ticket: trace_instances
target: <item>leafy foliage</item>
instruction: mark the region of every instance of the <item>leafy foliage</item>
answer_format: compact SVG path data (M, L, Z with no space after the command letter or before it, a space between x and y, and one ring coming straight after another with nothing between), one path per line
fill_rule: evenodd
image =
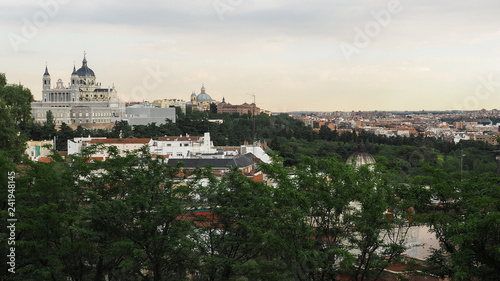
M436 249L428 262L429 270L442 277L449 276L457 280L470 280L476 278L483 280L495 280L500 274L500 257L499 253L500 245L500 239L498 226L500 225L500 176L492 174L484 174L480 176L475 176L462 181L457 181L443 171L428 166L426 177L416 178L417 182L428 184L429 188L425 193L416 191L425 196L419 196L420 203L416 210L423 217L423 221L430 226L442 245L441 249Z
M32 123L31 110L31 102L34 100L29 89L25 88L21 85L7 85L5 74L0 73L0 129L0 150L3 150L6 156L11 159L16 163L19 163L25 149L25 143L28 139L27 132L28 126Z

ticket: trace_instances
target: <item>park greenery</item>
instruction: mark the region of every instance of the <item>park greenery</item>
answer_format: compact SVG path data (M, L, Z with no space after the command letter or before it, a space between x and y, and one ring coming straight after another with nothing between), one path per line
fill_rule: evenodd
M8 208L15 207L16 224L15 235L15 274L9 273L6 254L11 252L8 233L2 230L0 237L2 280L318 280L384 280L388 265L408 262L400 256L406 250L405 235L411 226L428 225L435 234L441 245L423 265L408 265L414 269L454 280L496 280L500 273L500 178L497 173L495 147L485 143L470 141L453 144L438 139L416 136L390 138L357 131L339 133L323 127L317 132L285 114L274 116L229 115L187 110L185 114L177 109L177 123L131 127L125 122L117 122L111 131L89 130L82 127L73 130L63 123L58 131L50 114L44 124L35 124L30 116L31 93L21 86L7 85L4 74L0 74L0 167L2 186L8 182L8 172L15 171L15 205L7 200L9 193L5 187L0 192L0 217L2 229L7 229ZM209 131L215 145L240 145L245 141L260 140L269 144L274 162L257 166L269 179L269 183L252 181L235 168L223 177L216 177L209 168L198 169L188 175L180 172L182 168L151 157L147 148L122 155L114 148L108 148L111 156L105 161L89 161L87 155L99 146L90 147L88 151L63 158L54 149L49 163L30 162L23 154L25 140L57 139L57 150L64 150L65 140L78 136L135 137L153 137L184 134L199 135ZM376 165L356 167L345 164L346 158L356 150L360 143L377 159ZM209 119L223 119L223 123L213 123Z

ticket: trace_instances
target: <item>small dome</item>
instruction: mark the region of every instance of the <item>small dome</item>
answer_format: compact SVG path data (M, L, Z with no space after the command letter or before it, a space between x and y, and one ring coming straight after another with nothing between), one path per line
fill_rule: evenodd
M360 144L357 151L350 155L345 163L349 165L354 165L354 167L359 167L363 165L375 164L376 162L372 155L369 153L365 151L365 148L363 144Z

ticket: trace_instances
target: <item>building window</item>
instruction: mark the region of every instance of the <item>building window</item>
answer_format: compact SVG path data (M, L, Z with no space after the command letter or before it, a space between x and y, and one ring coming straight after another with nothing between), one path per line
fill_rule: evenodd
M183 155L180 151L179 153L178 151L177 156L181 156L182 158Z

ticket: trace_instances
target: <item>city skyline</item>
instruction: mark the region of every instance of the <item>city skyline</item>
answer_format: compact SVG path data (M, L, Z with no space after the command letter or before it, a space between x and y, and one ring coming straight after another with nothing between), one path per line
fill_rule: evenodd
M47 64L53 82L61 79L67 85L74 65L79 69L85 51L90 67L104 87L115 86L122 101L134 101L173 98L188 100L193 90L198 94L203 83L212 98L220 101L223 97L231 104L251 103L255 94L257 106L276 112L299 111L404 110L468 110L497 108L500 101L500 75L499 66L500 41L499 20L500 3L492 1L412 1L408 0L364 1L254 1L232 0L160 1L141 3L114 0L79 2L68 0L48 0L40 2L21 1L0 3L2 67L0 71L5 72L9 83L21 83L30 89L36 100L41 98L43 73Z

